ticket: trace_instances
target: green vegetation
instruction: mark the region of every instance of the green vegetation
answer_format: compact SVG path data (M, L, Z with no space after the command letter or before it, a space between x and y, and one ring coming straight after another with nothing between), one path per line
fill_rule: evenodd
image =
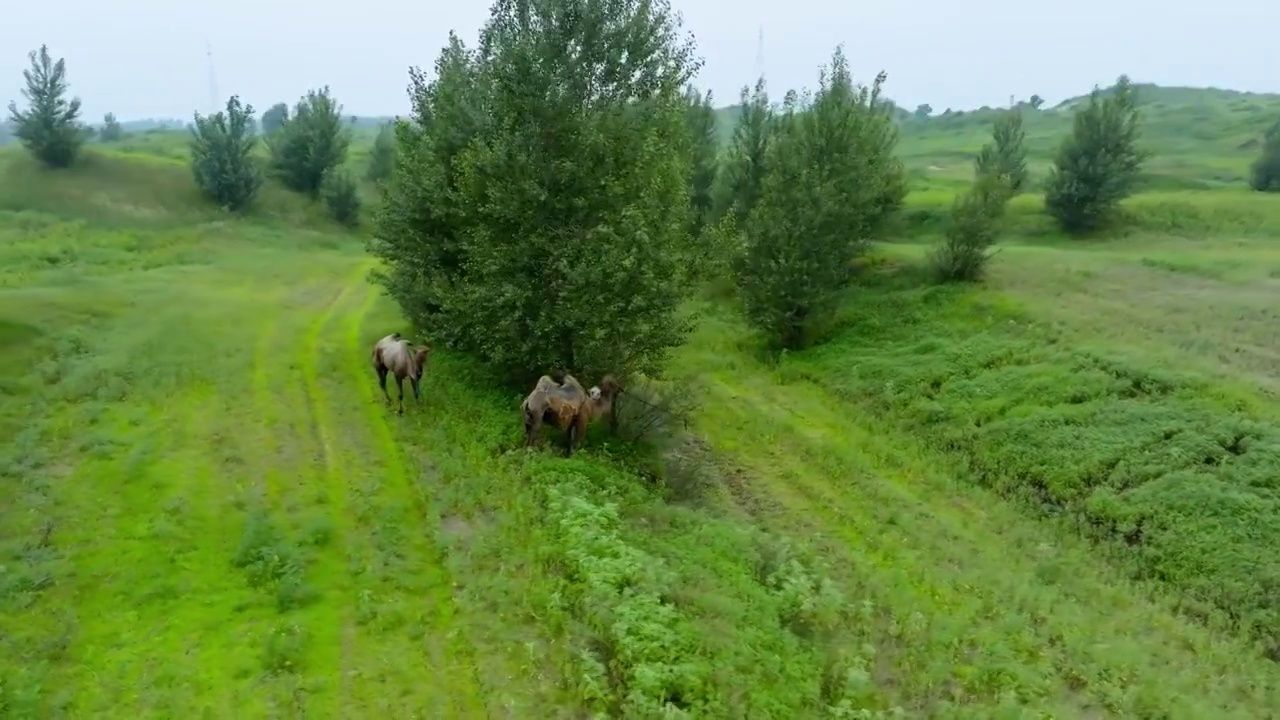
M289 189L314 197L319 197L326 173L345 162L350 142L349 131L344 127L341 115L341 107L331 95L327 86L319 90L311 90L295 105L292 117L285 118L280 129L267 135L267 145L270 152L269 171Z
M101 142L109 143L118 142L123 139L124 135L123 127L118 121L113 113L107 113L104 117L103 123L98 132L98 137Z
M1251 166L1252 174L1250 180L1253 189L1264 192L1280 192L1280 119L1264 134L1261 157Z
M262 175L273 158L238 98L189 130L133 129L118 142L88 144L55 173L27 145L0 148L0 627L0 717L351 717L910 718L1089 717L1264 718L1280 707L1280 430L1280 354L1274 329L1280 207L1248 183L1271 146L1280 97L1138 85L1060 104L937 114L900 112L881 96L883 76L860 88L838 52L819 92L772 108L758 83L753 106L716 110L719 162L707 164L706 96L686 83L697 62L665 5L626 1L568 21L571 0L549 0L532 32L510 33L500 4L481 53L451 36L432 81L413 71L413 116L393 128L366 118L331 135L315 199L286 173ZM1088 238L1067 236L1046 208L1045 181L1082 108L1091 130L1127 128L1109 97L1132 97L1146 159L1105 224ZM506 387L508 365L534 373L566 368L590 383L605 369L627 375L620 433L594 425L579 454L524 449L519 404L529 386ZM821 280L823 317L801 346L776 354L740 295L779 257L798 280ZM398 417L384 406L368 356L373 342L391 332L436 341L417 402ZM302 111L278 127L261 124L285 158ZM638 89L625 85L629 61L663 72ZM665 64L614 51L601 37L654 51ZM368 168L393 140L389 175L375 183ZM568 47L601 60L594 64L557 62ZM610 99L650 91L638 109ZM333 128L332 99L314 127ZM542 143L541 128L574 142Z
M86 138L86 130L79 121L80 98L66 99L68 88L65 61L60 58L55 62L49 53L47 46L42 45L39 50L29 53L31 68L23 72L26 86L22 93L29 103L27 110L20 110L15 101L9 104L10 120L14 127L13 133L31 153L45 165L52 168L67 168L75 161Z

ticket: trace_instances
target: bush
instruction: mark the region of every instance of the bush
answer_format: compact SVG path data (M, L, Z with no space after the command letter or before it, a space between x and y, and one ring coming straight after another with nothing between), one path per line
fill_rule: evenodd
M227 101L226 109L208 117L195 113L191 144L191 166L196 184L206 196L230 211L240 211L251 204L262 184L262 173L252 154L257 141L253 128L253 105L242 105L237 95Z
M124 138L124 132L122 126L117 120L113 113L107 113L104 117L103 124L99 132L99 138L101 142L108 143L118 142Z
M893 153L898 133L885 105L878 99L885 76L881 72L871 89L854 87L843 52L837 48L828 74L824 70L820 89L809 108L801 108L794 94L789 94L782 113L774 121L776 128L764 162L768 169L759 203L749 217L740 281L748 319L776 345L793 349L807 343L835 307L837 293L852 278L853 264L905 196L905 172Z
M341 120L341 107L330 95L328 86L322 89L309 91L295 106L293 117L283 119L280 129L269 136L267 141L271 156L270 170L287 188L317 197L326 172L340 165L345 161L351 139Z
M997 239L1008 200L1013 195L1005 174L985 174L978 177L970 190L956 198L951 209L950 222L946 229L944 242L930 253L929 264L938 282L973 281L982 278L991 255L987 252Z
M1265 133L1262 153L1261 157L1252 165L1250 183L1252 188L1261 192L1280 192L1280 121L1278 121Z
M1139 113L1136 106L1136 96L1128 77L1121 75L1109 97L1102 99L1100 90L1095 87L1085 108L1075 115L1072 134L1061 145L1046 183L1045 208L1067 233L1083 233L1097 229L1109 221L1120 202L1132 193L1141 165L1150 154L1137 146L1139 135Z
M348 172L337 167L326 172L321 184L320 193L321 198L333 218L338 222L349 227L358 226L361 204L357 184Z
M66 99L67 89L65 60L61 58L53 62L46 45L42 45L39 50L29 53L31 68L23 73L27 86L22 92L31 105L27 111L19 111L15 102L9 105L14 134L39 161L50 168L65 168L73 164L86 139L87 131L78 120L81 104L79 98Z
M393 123L386 123L380 128L371 152L369 165L366 174L367 179L375 183L383 181L389 177L395 168L395 159L396 141Z
M430 86L415 72L412 121L398 128L398 163L379 215L372 251L387 261L388 271L379 278L413 321L440 343L468 351L522 384L555 367L569 368L580 378L658 371L669 349L684 341L689 325L677 313L687 293L686 258L690 170L682 89L697 68L692 45L677 40L678 20L665 2L618 0L604 8L584 0L550 0L526 8L497 3L482 34L482 53L470 53L452 35Z
M987 175L1003 176L1004 182L1012 195L1016 195L1024 189L1027 178L1026 151L1024 146L1025 136L1021 114L1015 110L1010 110L1001 114L993 123L993 140L981 149L975 161L975 179Z

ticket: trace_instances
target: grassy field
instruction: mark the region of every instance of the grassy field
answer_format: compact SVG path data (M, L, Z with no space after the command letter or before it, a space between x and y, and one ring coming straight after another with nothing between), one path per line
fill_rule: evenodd
M92 153L79 168L50 174L9 148L0 161L0 717L564 717L1259 718L1280 717L1280 484L1280 339L1277 335L1280 205L1234 186L1194 190L1206 167L1247 168L1247 157L1211 150L1128 203L1129 223L1112 237L1086 242L1057 238L1032 195L1015 201L1010 234L982 288L929 288L918 267L951 195L947 182L917 175L898 241L881 246L828 344L779 359L764 358L732 309L710 295L689 305L698 331L673 360L668 381L697 402L660 459L594 430L578 456L520 450L519 396L497 391L466 359L439 351L430 362L422 401L398 418L382 404L367 352L384 333L412 331L370 283L362 232L337 230L313 204L270 186L250 217L231 220L200 203L174 135ZM943 152L924 131L903 141L913 167L957 163L969 140Z

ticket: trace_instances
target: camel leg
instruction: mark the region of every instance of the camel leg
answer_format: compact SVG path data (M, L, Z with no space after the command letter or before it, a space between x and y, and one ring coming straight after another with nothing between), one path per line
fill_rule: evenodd
M398 414L403 414L404 410L404 400L403 377L397 375L396 380L399 393L398 400Z
M384 366L378 366L376 369L379 381L379 385L384 395L387 405L390 405L391 399L388 392L386 382L387 381L388 369Z
M573 423L568 428L566 432L565 455L566 457L570 457L574 450L575 440L577 433L577 424Z
M540 426L540 424L537 419L526 416L524 424L526 435L525 447L528 448L534 445L537 432Z
M414 395L416 401L420 401L420 383L419 379L415 378L411 378L411 382Z

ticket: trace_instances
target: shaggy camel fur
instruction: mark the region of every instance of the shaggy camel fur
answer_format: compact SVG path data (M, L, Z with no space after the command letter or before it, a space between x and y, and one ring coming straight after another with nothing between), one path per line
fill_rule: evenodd
M589 425L596 419L608 415L612 430L617 429L616 400L623 390L612 375L606 375L599 385L584 391L582 386L573 376L566 374L559 384L549 376L542 376L531 393L523 402L521 408L526 434L525 448L534 445L538 431L544 422L552 424L566 433L566 456L570 455L581 442Z
M374 345L371 355L372 364L378 376L379 384L389 405L391 401L386 384L388 373L394 373L399 391L398 415L404 413L404 401L403 379L408 376L416 400L420 400L420 382L430 350L430 346L414 349L408 340L404 339L396 332L381 339Z

